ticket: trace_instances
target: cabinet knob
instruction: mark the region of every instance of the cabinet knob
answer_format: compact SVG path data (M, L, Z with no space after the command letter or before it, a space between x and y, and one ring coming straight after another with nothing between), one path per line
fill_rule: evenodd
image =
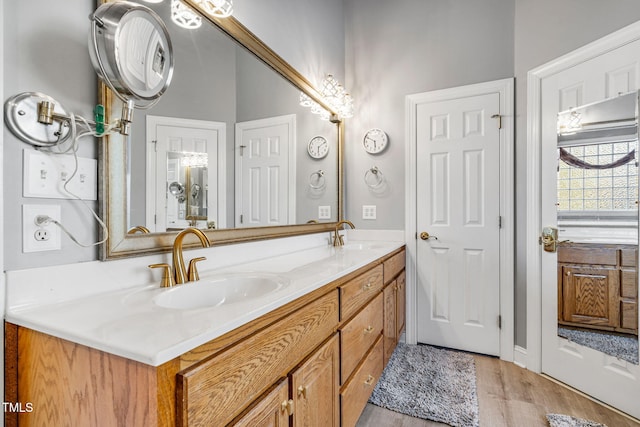
M371 290L373 286L370 282L368 283L367 284L363 286L363 290L366 291Z
M375 380L375 377L371 376L373 375L368 375L367 379L364 382L365 385L370 386L372 385Z
M287 400L286 400L281 403L281 412L286 412L290 417L293 413L293 407L294 401L291 399Z
M365 329L364 328L364 333L367 334L369 334L373 332L374 331L374 327L370 325Z
M297 390L297 395L300 396L301 396L306 399L307 397L307 388L303 386L299 386Z

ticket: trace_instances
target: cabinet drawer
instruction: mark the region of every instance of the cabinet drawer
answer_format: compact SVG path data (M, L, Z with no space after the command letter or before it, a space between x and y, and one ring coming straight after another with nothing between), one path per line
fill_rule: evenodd
M341 393L341 413L342 427L350 427L355 426L375 386L383 371L383 349L382 340L380 337L362 365L356 371L350 382L346 385Z
M621 327L625 329L629 329L635 331L637 334L638 322L638 318L637 303L631 302L621 301Z
M624 298L637 299L638 294L637 273L636 269L621 269L621 287L620 296Z
M177 374L177 401L178 425L203 425L220 426L225 425L294 366L335 331L338 321L338 298L337 291L333 291L219 354L203 361Z
M557 254L557 263L579 264L600 265L617 265L617 254L618 250L616 248L602 247L591 247L559 246Z
M403 251L395 255L383 263L384 269L384 284L388 283L401 271L405 268L405 260L406 254L404 250Z
M342 320L347 319L354 314L368 301L372 298L382 289L383 283L383 266L380 265L351 280L345 284L339 287L340 291L340 316Z
M350 321L342 326L340 335L341 343L341 383L345 382L371 346L381 334L383 326L383 296L380 292L377 297Z
M636 248L625 248L621 250L621 265L624 267L637 267L637 262L638 252Z

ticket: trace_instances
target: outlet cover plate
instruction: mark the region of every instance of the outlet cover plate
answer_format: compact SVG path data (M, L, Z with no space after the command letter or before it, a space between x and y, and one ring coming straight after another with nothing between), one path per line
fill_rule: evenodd
M23 253L29 253L42 251L61 250L61 230L56 224L52 223L38 227L35 222L35 218L39 215L46 215L58 221L61 221L61 209L60 205L22 205L23 237ZM38 240L36 237L36 232L44 229L50 237L46 240Z

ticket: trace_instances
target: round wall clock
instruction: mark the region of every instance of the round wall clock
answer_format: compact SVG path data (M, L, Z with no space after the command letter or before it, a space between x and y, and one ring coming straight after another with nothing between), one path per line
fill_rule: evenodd
M375 154L382 152L386 148L388 144L388 137L386 133L380 129L374 128L367 131L364 136L363 143L364 148L368 153Z
M322 136L315 136L309 141L307 149L310 156L315 159L319 159L323 158L327 155L329 150L329 146L328 142L326 138Z

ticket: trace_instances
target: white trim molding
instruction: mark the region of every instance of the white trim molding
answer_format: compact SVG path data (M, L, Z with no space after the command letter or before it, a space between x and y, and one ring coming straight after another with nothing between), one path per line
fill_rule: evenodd
M419 104L442 101L491 93L498 93L502 123L500 135L500 215L502 219L502 227L500 231L500 309L502 324L500 335L500 359L513 362L514 354L514 229L515 222L514 207L514 78L500 80L410 95L406 97L405 109L406 119L405 181L406 195L405 235L407 250L406 272L407 280L407 317L406 337L408 343L417 343L417 279L416 264L417 242L417 193L416 182L417 176L416 111Z
M527 302L527 368L535 372L541 372L542 349L542 322L541 313L542 305L541 294L542 290L541 277L541 251L538 241L541 228L541 133L542 117L541 113L542 95L541 89L543 80L596 57L640 39L640 21L624 28L528 72L527 83L527 226L526 230Z
M514 348L514 364L522 368L526 369L527 367L527 350L522 347L516 345Z

